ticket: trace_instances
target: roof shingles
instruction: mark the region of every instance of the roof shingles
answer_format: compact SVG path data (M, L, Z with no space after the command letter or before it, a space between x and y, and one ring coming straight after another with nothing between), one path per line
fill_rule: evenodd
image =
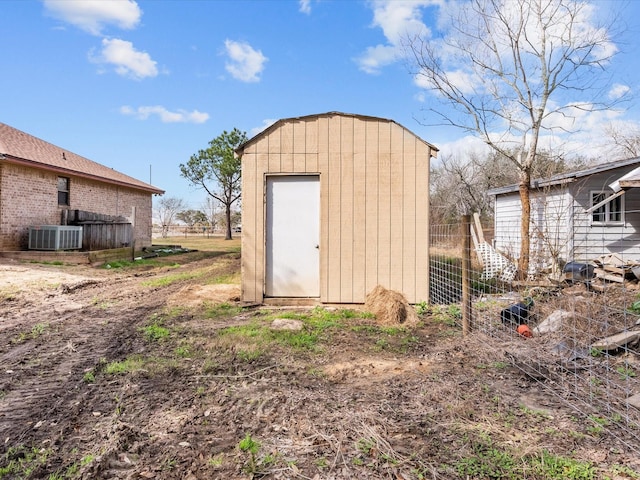
M163 190L76 154L2 123L0 123L0 153L4 158L0 157L0 161L9 161L15 163L27 164L33 167L67 173L108 183L115 184L159 194L164 193Z

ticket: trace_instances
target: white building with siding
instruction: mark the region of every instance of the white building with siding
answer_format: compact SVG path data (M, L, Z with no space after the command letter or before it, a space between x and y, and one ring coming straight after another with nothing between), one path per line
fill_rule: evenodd
M532 267L539 269L552 266L555 258L560 263L571 261L587 262L607 254L616 253L631 261L640 261L640 189L640 157L602 164L580 171L557 175L547 179L534 180L531 195L531 249L530 254ZM490 190L488 194L494 197L494 248L515 260L520 254L520 229L522 212L517 184Z

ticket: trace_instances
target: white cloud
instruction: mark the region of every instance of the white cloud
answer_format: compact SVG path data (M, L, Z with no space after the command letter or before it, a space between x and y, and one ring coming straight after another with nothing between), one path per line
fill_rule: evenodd
M233 77L241 81L250 83L260 81L260 75L263 70L268 58L264 56L260 50L253 49L248 43L232 41L227 39L225 42L225 51L230 61L226 63L225 68Z
M612 87L608 93L608 98L614 100L620 99L629 93L631 90L629 86L615 83Z
M174 112L168 110L162 106L157 105L155 106L141 106L135 109L129 106L121 106L120 111L123 115L132 116L141 120L146 120L150 117L155 115L160 119L162 123L191 123L200 124L206 122L209 118L209 114L195 110L190 112L180 109Z
M113 65L116 71L119 75L139 80L148 77L154 77L158 75L158 69L154 60L152 60L148 53L135 50L131 42L118 39L102 39L102 53L94 57L90 52L90 60L96 63Z
M308 15L311 13L311 0L299 0L299 11Z
M376 74L380 73L381 69L386 66L395 62L398 56L398 49L396 46L384 45L378 45L374 47L368 47L362 55L355 60L361 70L370 74Z
M139 24L142 12L137 3L132 0L44 0L44 6L50 15L63 21L71 24L93 35L100 35L107 25L112 25L122 29L133 29Z
M470 94L476 92L479 87L482 87L482 82L477 78L473 72L459 70L453 70L447 73L447 77L452 85L461 92L465 94ZM434 85L426 75L416 74L414 77L414 84L421 89L429 90L434 88ZM438 95L438 92L434 90L434 94Z
M272 125L278 120L276 119L264 119L262 125L258 127L251 129L249 133L251 138L260 133Z
M400 58L402 40L407 36L412 36L417 34L429 35L429 30L421 19L421 8L429 6L438 5L442 2L438 0L374 0L371 4L374 15L372 26L381 28L388 44L368 47L362 55L354 59L360 69L367 73L374 74L379 72L381 68L394 62Z

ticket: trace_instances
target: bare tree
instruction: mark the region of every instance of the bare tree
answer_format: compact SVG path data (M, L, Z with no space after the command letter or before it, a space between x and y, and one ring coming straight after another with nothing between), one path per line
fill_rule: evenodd
M475 153L468 155L443 155L440 160L440 165L431 171L431 191L430 196L433 218L440 223L454 223L459 221L460 215L477 212L485 222L493 217L493 204L486 192L494 188L518 183L518 172L512 168L510 159L494 150L483 155ZM589 163L582 157L566 158L548 151L538 151L537 160L532 169L533 178L545 179L553 175L583 168Z
M518 264L520 278L527 274L529 264L531 207L530 196L532 173L537 160L541 132L567 132L565 126L577 110L595 111L609 106L591 100L605 96L597 92L604 68L616 51L609 37L609 29L591 24L591 5L585 2L570 0L473 0L461 3L447 25L449 29L443 36L429 38L423 33L407 39L407 48L415 69L416 80L453 110L432 109L444 123L477 135L494 150L509 159L517 172L522 209L520 256ZM568 103L562 101L569 92L585 97L591 92L591 98Z
M212 232L216 230L220 222L220 218L221 212L220 207L221 203L212 197L207 197L201 207L207 218L208 223Z
M168 236L169 229L175 218L178 213L186 208L186 205L183 199L172 197L161 197L158 201L154 209L154 215L160 224L162 229L162 237L165 238Z
M636 125L631 127L627 125L624 131L621 128L611 125L606 128L605 132L614 146L611 150L611 154L620 159L628 158L632 158L640 156L640 127Z

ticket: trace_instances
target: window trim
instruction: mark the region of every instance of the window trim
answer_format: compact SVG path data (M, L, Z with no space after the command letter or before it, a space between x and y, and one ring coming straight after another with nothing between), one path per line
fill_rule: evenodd
M70 177L58 176L57 179L57 200L58 206L70 206ZM61 189L61 179L64 179L66 184L66 190ZM67 203L61 202L61 194L64 194L66 202Z
M600 226L620 226L625 224L625 204L624 195L616 194L615 192L598 190L593 190L589 192L589 199L591 208L589 208L590 219L591 225ZM613 201L618 201L618 198L620 203L620 220L611 220L611 205ZM605 219L601 221L593 219L597 215L603 215ZM605 197L595 201L594 196L597 195ZM600 204L605 201L607 201L597 209L592 208L596 205Z

